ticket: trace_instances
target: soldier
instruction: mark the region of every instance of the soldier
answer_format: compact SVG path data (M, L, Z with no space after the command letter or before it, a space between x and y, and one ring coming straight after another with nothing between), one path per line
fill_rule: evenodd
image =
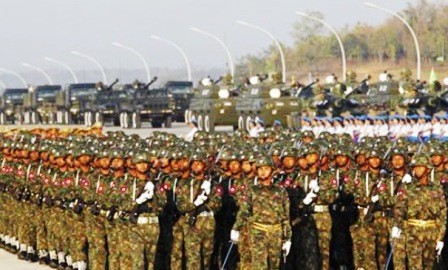
M270 158L265 157L257 159L257 185L250 189L243 191L244 204L240 205L240 209L237 215L237 220L231 232L231 240L235 242L239 241L239 232L245 224L250 223L251 228L250 233L250 241L249 246L252 253L252 258L251 267L254 269L277 269L280 264L280 255L283 251L286 257L291 249L291 232L289 224L289 203L286 191L281 187L274 185L272 180L273 164Z
M430 181L431 164L429 158L423 154L419 154L413 157L412 166L412 173L414 177L413 183L399 190L394 211L394 226L392 230L392 238L400 238L402 229L406 234L406 252L409 262L409 269L432 269L436 256L440 256L444 246L443 239L445 233L446 223L446 206L443 193L440 186Z

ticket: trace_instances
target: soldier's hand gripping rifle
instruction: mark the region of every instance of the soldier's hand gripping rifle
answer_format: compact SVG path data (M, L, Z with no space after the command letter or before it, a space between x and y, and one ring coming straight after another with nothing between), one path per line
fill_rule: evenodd
M207 179L203 182L208 181L209 183L210 191L211 193L212 178L212 174L214 166L215 167L219 160L221 155L224 148L224 146L222 146L219 151L214 160L208 169L205 179ZM206 210L206 206L204 201L204 203L197 206L196 207L191 215L189 216L188 223L190 226L194 226L195 223L198 215L202 212ZM199 196L203 196L207 197L208 195L205 190L201 190L203 191L195 197L198 198Z
M386 176L389 172L385 169L381 169L380 172L380 177L378 182L373 185L369 194L369 198L379 195L379 193L380 189L384 182ZM371 223L374 221L374 212L381 209L381 206L380 206L378 201L373 201L368 204L367 209L367 213L365 214L364 219L366 222ZM390 151L392 147L390 147L383 157L383 160L385 160L390 152Z

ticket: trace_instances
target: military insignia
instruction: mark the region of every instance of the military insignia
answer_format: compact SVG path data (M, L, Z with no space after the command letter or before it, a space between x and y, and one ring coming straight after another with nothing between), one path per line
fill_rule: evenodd
M115 188L117 186L115 181L114 181L110 182L109 188L110 187L111 188Z
M62 185L65 187L68 187L72 185L73 181L71 178L65 178L63 182L62 181Z
M333 178L330 183L332 183L330 184L334 187L338 185L338 182L336 178Z
M46 178L42 178L44 179L42 180L45 185L49 185L51 182L50 178L48 177L44 177Z
M440 182L443 184L447 184L448 182L448 178L444 177L443 177Z
M82 178L80 183L81 187L86 188L90 186L90 181L86 178Z
M355 181L355 185L358 186L360 186L358 185L362 182L361 181L358 177Z
M379 191L382 192L386 191L387 189L387 185L385 183L381 183L378 188Z
M17 174L19 177L23 177L25 173L23 169L19 169L17 170Z
M34 180L35 176L36 175L32 172L30 172L29 176L28 176L30 180Z
M399 187L397 194L398 197L401 197L405 195L405 193L404 189L400 188Z
M350 180L351 179L347 176L344 176L343 179L343 183L347 184Z
M99 185L99 186L97 190L97 193L100 194L104 194L105 190L105 186L103 184Z
M128 190L126 185L124 185L120 187L120 192L123 194L127 193L127 189Z
M236 193L236 190L235 186L232 185L229 190L229 192L232 196L233 195Z
M282 184L282 186L286 187L290 187L292 183L292 178L289 177L287 178L286 179Z
M219 187L216 187L215 191L216 195L221 196L222 196L224 192L222 187L218 186Z

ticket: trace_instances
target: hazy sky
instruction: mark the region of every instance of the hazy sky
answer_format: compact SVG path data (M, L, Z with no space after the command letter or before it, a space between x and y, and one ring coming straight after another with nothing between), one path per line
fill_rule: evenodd
M194 68L221 68L226 66L226 55L217 42L207 37L191 31L189 27L194 26L208 31L222 38L230 49L235 61L245 54L258 52L270 45L271 40L261 33L235 23L236 20L244 20L268 29L282 42L288 45L292 44L291 32L294 21L301 19L293 11L319 11L323 13L327 22L337 28L361 22L379 24L390 16L386 14L366 7L361 0L211 0L23 0L0 0L0 66L9 69L26 74L27 68L20 66L23 61L50 71L60 68L44 60L45 55L65 62L77 70L94 69L94 65L84 59L70 54L73 49L94 57L109 69L144 69L138 58L129 52L111 45L114 40L132 47L144 54L151 68L184 68L184 61L174 48L149 38L151 34L158 35L176 42L184 48ZM418 0L372 0L370 1L396 11L404 9L408 2L414 3Z

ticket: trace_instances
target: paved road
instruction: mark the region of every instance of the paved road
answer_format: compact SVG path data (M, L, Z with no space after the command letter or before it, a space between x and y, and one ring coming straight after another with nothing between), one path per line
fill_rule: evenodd
M0 250L0 270L46 270L51 269L50 267L42 266L37 263L31 263L24 261L18 260L16 255L11 254L1 249ZM189 126L183 123L173 123L173 127L169 129L161 128L154 129L149 126L144 126L140 129L123 129L116 127L107 126L103 128L104 132L110 131L123 130L127 134L137 134L142 137L146 137L150 135L153 131L166 131L177 135L178 136L185 136L190 130ZM50 125L24 125L20 126L8 126L8 128L20 128L31 129L37 127L50 127ZM218 127L216 131L232 132L232 127L228 126L224 127ZM56 125L51 127L70 128L79 127L81 126L68 126Z

